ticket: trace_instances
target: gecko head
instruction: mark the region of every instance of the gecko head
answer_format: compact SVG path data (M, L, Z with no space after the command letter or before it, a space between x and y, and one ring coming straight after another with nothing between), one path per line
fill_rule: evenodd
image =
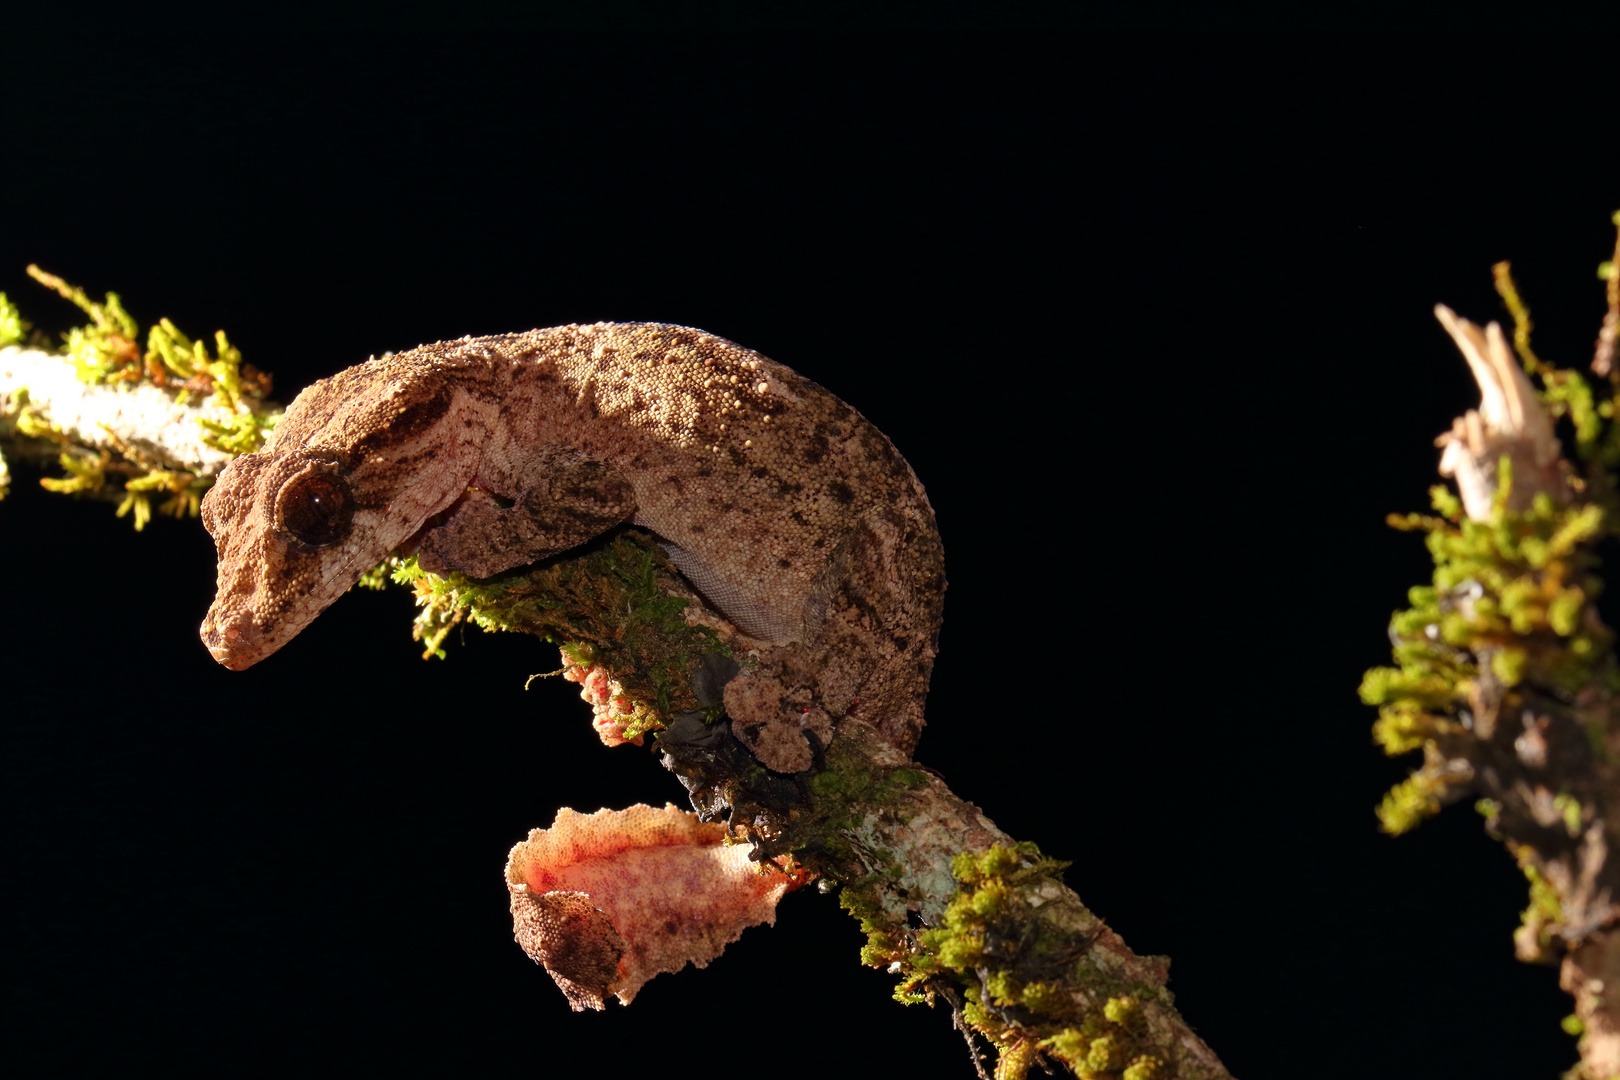
M393 364L375 360L314 383L296 396L262 450L235 458L204 497L200 514L217 552L217 592L199 634L216 661L233 670L245 669L280 649L374 566L465 490L475 458L461 449L472 422L452 408L452 391L408 362L406 353Z
M345 455L318 447L301 447L286 453L259 452L234 460L203 499L202 520L216 544L218 571L216 597L201 627L202 640L216 660L235 671L252 665L284 645L389 550L375 551L376 513L358 501Z
M281 648L371 569L465 490L466 478L448 454L427 469L408 455L402 458L361 445L352 453L318 445L273 446L233 460L203 499L202 521L215 542L217 557L217 593L199 631L204 644L219 663L233 670L244 670Z

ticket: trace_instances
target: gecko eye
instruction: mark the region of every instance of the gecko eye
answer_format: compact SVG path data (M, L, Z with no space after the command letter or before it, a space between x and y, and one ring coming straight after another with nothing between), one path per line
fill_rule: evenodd
M277 498L275 515L279 534L295 546L311 548L325 546L341 540L350 532L354 510L353 496L346 481L334 472L312 470L293 477L282 487Z

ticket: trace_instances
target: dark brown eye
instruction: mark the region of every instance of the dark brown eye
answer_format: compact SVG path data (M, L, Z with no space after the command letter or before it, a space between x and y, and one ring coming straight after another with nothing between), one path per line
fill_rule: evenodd
M282 489L277 501L277 516L280 532L296 544L308 547L320 547L340 541L347 536L351 528L354 509L352 494L342 476L326 471L311 471L291 479Z

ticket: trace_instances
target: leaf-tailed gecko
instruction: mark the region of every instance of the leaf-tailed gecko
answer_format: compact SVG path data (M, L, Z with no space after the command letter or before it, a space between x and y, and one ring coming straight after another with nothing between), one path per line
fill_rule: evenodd
M578 325L427 345L358 365L306 388L294 400L261 451L236 458L203 499L202 516L218 555L217 593L200 637L221 665L242 670L278 650L389 552L414 542L424 569L486 577L568 550L627 520L657 534L679 570L711 605L757 645L760 661L726 684L723 699L735 733L769 768L800 772L813 762L806 727L827 744L843 717L858 716L909 754L918 739L942 613L943 557L933 511L911 468L884 435L845 402L784 366L711 334L675 325L631 324Z

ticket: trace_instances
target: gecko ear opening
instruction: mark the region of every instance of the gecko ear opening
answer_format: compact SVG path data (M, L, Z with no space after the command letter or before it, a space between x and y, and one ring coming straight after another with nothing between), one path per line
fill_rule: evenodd
M274 506L274 525L277 538L298 550L327 546L345 539L351 531L355 505L352 491L347 481L337 471L336 463L309 460L302 468L283 483L276 496Z

